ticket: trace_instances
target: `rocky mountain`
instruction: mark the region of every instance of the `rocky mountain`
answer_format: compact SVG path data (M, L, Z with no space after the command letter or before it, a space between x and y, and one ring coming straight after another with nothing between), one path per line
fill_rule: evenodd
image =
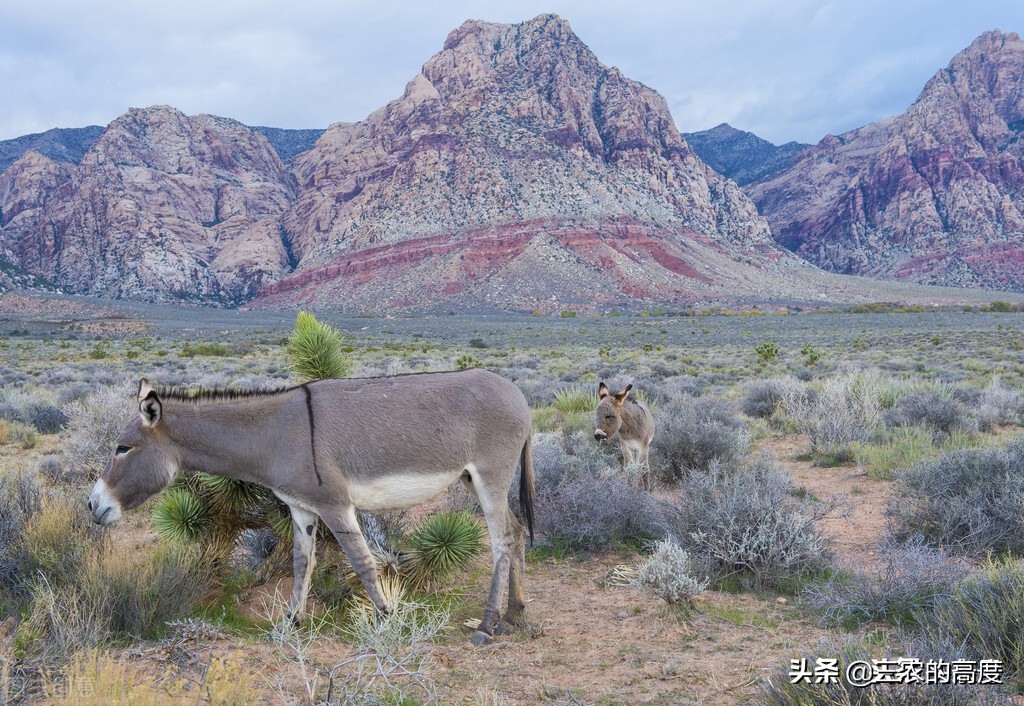
M736 129L725 122L705 131L683 133L684 138L701 160L723 175L732 179L741 186L766 178L786 168L794 156L812 145L792 141L778 146L752 133Z
M75 166L29 151L0 175L0 252L14 264L82 293L156 300L185 299L210 303L280 306L307 303L363 308L451 306L515 309L552 308L569 302L591 307L647 300L665 301L798 296L807 291L796 274L808 269L772 241L766 222L743 192L700 160L678 132L661 95L602 64L560 17L546 14L516 26L470 21L455 30L399 97L361 122L334 124L307 150L310 133L248 128L235 121L204 115L190 117L166 106L132 110L115 120Z
M0 246L9 260L21 268L59 284L73 292L142 299L181 299L212 303L231 303L251 297L267 279L275 279L292 268L287 237L282 235L280 217L295 198L295 182L264 136L234 121L206 115L189 117L172 108L160 106L142 110L133 109L113 122L76 166L57 162L35 152L27 153L0 176Z
M549 306L552 299L602 304L634 298L670 299L716 289L708 283L730 281L744 291L771 289L769 270L787 254L773 244L766 224L740 190L701 161L678 132L661 95L602 64L560 17L544 15L515 26L469 21L451 33L442 48L407 85L404 94L359 123L334 125L295 164L300 196L283 220L298 260L298 271L264 291L260 304L315 301L349 306L368 299L394 307L448 299L481 302L499 307L528 308Z
M324 129L288 129L260 126L255 126L251 129L265 136L283 162L288 163L297 155L312 148L325 131Z
M838 136L828 136L816 146L801 153L788 169L746 187L771 224L776 239L810 261L832 271L935 284L1017 291L1024 290L1024 111L1024 43L1017 34L995 31L985 32L929 81L915 103L902 115Z
M32 134L9 140L0 141L0 174L29 151L34 151L58 162L78 164L86 153L99 138L104 128L97 126L89 126L84 128L52 129L42 133Z

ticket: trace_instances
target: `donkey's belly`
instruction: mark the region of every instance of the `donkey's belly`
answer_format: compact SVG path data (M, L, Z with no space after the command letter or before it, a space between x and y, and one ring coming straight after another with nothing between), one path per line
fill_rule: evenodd
M386 476L374 479L349 479L348 484L353 504L359 509L367 511L379 511L403 509L428 501L442 492L455 480L462 471L440 473L391 473Z

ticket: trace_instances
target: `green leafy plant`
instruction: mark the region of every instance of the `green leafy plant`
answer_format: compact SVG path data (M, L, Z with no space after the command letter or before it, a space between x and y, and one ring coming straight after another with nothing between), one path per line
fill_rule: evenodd
M409 538L411 549L411 564L410 577L414 586L423 586L446 579L462 568L483 548L485 532L479 521L466 511L435 513L413 531Z
M307 312L300 312L297 317L295 328L288 340L287 351L292 371L303 382L313 380L344 377L349 374L350 366L349 361L341 352L342 337L334 328L317 320L313 315Z
M597 395L590 391L577 387L572 387L555 391L553 407L564 416L585 412L592 412L597 406L598 402Z
M801 351L801 355L803 355L807 366L814 366L821 360L821 353L813 348L810 344L805 344Z
M458 370L464 370L479 367L483 364L480 361L470 354L464 354L455 360L455 365Z
M756 354L765 362L769 362L775 359L779 354L779 349L776 343L772 341L765 341L754 348Z
M209 502L184 488L174 488L166 491L161 495L153 515L154 528L160 537L174 541L195 541L206 538L210 535L213 523L213 510Z

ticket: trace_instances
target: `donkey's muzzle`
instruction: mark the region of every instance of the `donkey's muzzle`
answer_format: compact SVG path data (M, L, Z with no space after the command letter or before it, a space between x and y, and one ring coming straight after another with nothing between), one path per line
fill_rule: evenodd
M608 436L607 433L597 428L594 433L594 438L599 441L607 440Z
M120 518L121 514L120 504L112 497L103 479L97 481L88 501L88 506L93 521L97 524L108 525Z

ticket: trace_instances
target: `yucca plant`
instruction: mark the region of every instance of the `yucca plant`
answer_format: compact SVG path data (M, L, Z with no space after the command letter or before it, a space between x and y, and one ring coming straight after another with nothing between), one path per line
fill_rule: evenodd
M327 324L317 321L313 315L305 311L298 313L295 328L288 341L287 350L291 369L301 382L307 382L313 380L344 377L348 375L350 366L348 360L342 353L340 347L343 339L337 331Z
M211 500L225 510L240 512L252 511L257 509L269 499L269 493L267 489L256 484L231 478L203 473L198 473L198 479L210 492Z
M434 583L445 580L467 564L484 546L485 530L479 521L467 511L435 513L418 526L409 537L411 559L409 563L408 579L412 588L423 589Z
M597 407L598 399L596 394L578 387L570 387L555 392L553 405L563 416L567 416L578 413L590 413Z
M153 522L156 532L160 537L174 541L196 541L208 538L212 532L214 515L212 506L208 501L185 488L170 488L161 495L153 515Z

